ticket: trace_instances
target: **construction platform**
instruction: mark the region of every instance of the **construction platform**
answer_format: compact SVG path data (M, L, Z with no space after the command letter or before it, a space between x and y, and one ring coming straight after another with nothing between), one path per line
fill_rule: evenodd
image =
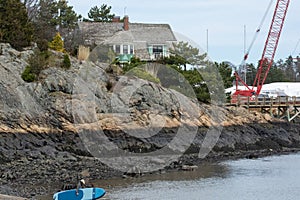
M259 110L264 113L268 113L273 117L283 119L285 119L290 122L292 121L296 121L300 116L300 97L289 97L289 96L273 98L269 98L265 97L261 98L257 98L241 96L237 96L237 99L226 105L231 106L239 106L244 107L250 110Z

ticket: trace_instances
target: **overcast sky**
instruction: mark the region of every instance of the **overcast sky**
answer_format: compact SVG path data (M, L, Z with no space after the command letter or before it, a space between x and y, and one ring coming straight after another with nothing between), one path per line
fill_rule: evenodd
M252 39L257 28L260 24L270 2L270 0L188 0L124 0L69 0L69 5L73 6L76 12L86 17L91 7L96 6L100 7L103 3L112 6L112 12L118 16L128 15L130 22L147 23L165 23L170 24L173 30L184 35L197 43L205 52L208 48L209 57L216 62L229 61L237 65L241 63L244 53L244 41L246 41L246 50ZM300 4L300 0L291 0L283 30L275 57L275 60L284 59L293 53L297 43L300 39L300 17L299 12ZM273 0L273 3L262 29L249 55L248 62L255 63L260 59L276 2L278 0ZM296 57L300 52L300 43L292 56ZM246 37L244 37L244 31L246 26Z

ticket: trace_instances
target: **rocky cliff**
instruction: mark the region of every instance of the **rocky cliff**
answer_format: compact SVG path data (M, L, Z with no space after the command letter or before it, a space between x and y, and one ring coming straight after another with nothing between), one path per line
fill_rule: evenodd
M134 174L143 171L151 171L149 167L154 170L158 167L163 169L178 168L184 164L198 164L206 160L216 160L233 157L250 157L258 155L262 152L271 153L297 149L300 145L299 124L273 119L267 114L262 114L258 112L250 112L242 108L217 106L202 104L173 90L165 88L158 84L139 79L133 76L118 76L107 73L108 65L104 63L80 62L74 58L71 59L72 66L68 71L55 66L42 71L38 82L27 83L22 80L21 74L28 64L27 59L34 52L30 50L19 52L13 49L7 44L0 44L0 169L0 192L4 193L29 196L44 193L51 193L55 191L65 182L75 181L78 175L94 179L107 178L124 174ZM36 191L32 189L15 191L28 181L35 186L41 184L54 186L42 191ZM152 157L146 162L141 162L140 158L135 160L140 154ZM171 158L165 155L180 155ZM130 167L126 168L127 163Z

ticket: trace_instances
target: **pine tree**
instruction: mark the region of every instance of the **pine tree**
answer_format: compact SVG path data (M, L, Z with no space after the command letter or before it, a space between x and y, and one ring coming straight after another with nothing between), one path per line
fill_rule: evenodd
M173 43L173 49L170 49L170 53L180 58L183 58L180 60L185 61L182 63L185 71L187 70L187 64L196 65L197 65L201 64L206 57L206 54L199 55L199 49L194 47L187 42L180 41L179 43Z
M285 72L286 76L288 79L288 81L297 81L295 80L296 78L296 74L294 66L295 62L294 64L292 56L290 56L286 59L285 66Z
M35 32L35 38L37 41L41 41L45 40L50 41L55 35L57 31L56 28L57 25L54 19L57 14L56 9L56 1L54 0L40 0L38 5L38 9L34 18L33 21Z
M59 52L63 52L65 51L64 46L64 42L59 32L57 32L57 33L53 39L52 42L49 43L49 48L53 49L54 50Z
M18 0L0 0L0 41L9 43L18 50L20 50L24 47L29 46L32 40L33 32L32 26L28 19L28 18L25 6Z
M97 6L92 7L89 12L88 15L88 16L92 21L97 22L107 22L112 21L113 17L115 16L114 14L110 14L111 10L111 6L105 5L107 4L102 4L100 8Z
M70 30L74 29L77 25L78 20L81 18L81 15L77 15L73 9L73 7L68 5L68 1L64 0L59 0L56 6L56 10L58 11L56 18L55 16L56 24L61 28L65 28L69 30Z
M70 49L70 45L74 43L73 38L73 33L77 25L77 23L81 16L76 14L72 6L68 6L68 1L64 0L59 0L61 1L56 2L56 0L40 0L39 2L38 11L36 16L34 20L35 31L36 35L35 35L37 40L44 40L51 41L55 35L58 30L64 38L65 43L65 47Z

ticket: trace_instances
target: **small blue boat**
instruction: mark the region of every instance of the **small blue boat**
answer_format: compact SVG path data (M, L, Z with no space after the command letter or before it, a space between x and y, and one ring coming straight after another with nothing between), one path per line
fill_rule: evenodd
M95 200L100 198L104 196L106 192L104 189L100 188L78 188L80 189L75 189L62 191L58 192L53 195L53 200Z

